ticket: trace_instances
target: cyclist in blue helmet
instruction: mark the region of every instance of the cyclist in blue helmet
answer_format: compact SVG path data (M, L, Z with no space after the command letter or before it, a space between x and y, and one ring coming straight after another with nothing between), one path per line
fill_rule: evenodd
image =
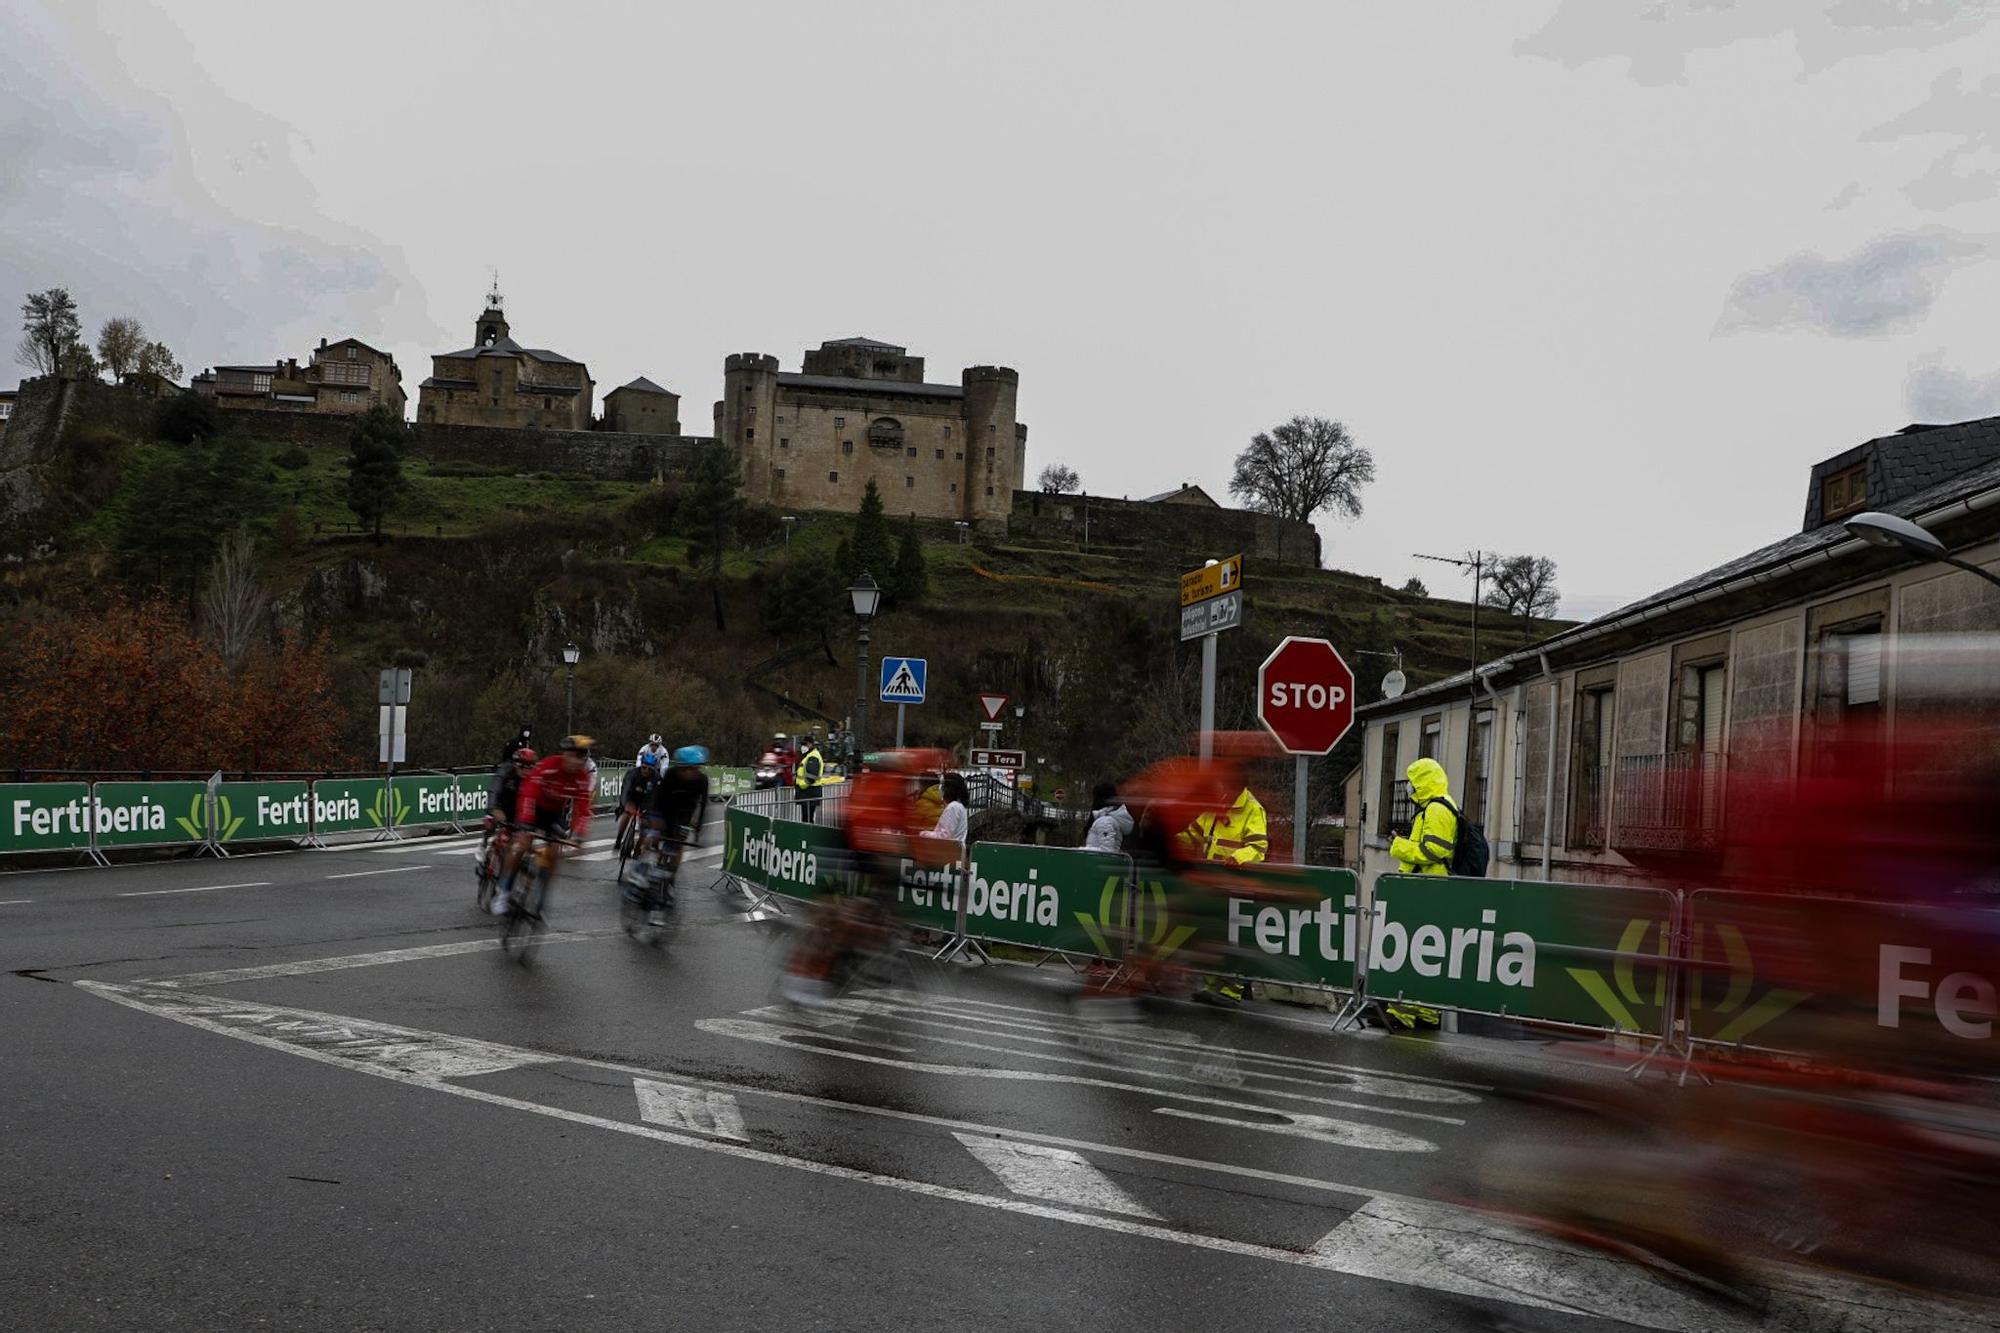
M699 844L710 786L704 768L710 759L707 748L690 744L674 751L671 764L654 785L646 820L646 850L657 850L657 856L639 858L639 874L646 877L651 866L649 887L655 895L651 925L664 924L662 909L674 905L673 881L685 849ZM628 883L628 894L641 885Z

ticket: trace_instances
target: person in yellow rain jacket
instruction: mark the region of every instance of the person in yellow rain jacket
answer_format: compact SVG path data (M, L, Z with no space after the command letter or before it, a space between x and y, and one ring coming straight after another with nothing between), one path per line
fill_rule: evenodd
M1248 865L1264 862L1268 855L1267 813L1258 798L1245 786L1226 810L1200 814L1179 836L1185 853L1191 858L1227 864ZM1197 997L1228 1003L1240 1003L1246 994L1241 980L1210 975L1205 980Z
M1448 795L1448 779L1444 769L1432 758L1418 758L1407 767L1411 797L1416 811L1409 834L1393 840L1389 850L1405 874L1448 875L1458 835L1458 814Z
M1448 796L1448 777L1441 765L1431 758L1418 758L1406 770L1412 801L1416 808L1409 834L1393 839L1389 850L1404 874L1448 875L1458 835L1458 815ZM1437 1028L1440 1024L1438 1012L1426 1006L1406 1005L1384 1005L1384 1012L1390 1024L1408 1029Z

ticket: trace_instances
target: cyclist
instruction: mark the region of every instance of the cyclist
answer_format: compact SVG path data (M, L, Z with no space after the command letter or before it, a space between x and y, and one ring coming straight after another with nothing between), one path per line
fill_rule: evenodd
M592 742L589 736L573 735L565 738L558 753L540 761L522 778L515 806L515 830L503 878L504 892L496 896L492 911L497 917L506 915L511 905L513 885L520 862L538 836L545 839L572 837L580 842L587 832L594 789L586 767Z
M620 806L615 845L623 848L628 832L636 820L642 822L660 773L660 758L642 749L635 765L626 775Z
M669 748L664 745L662 736L658 733L653 733L637 753L636 762L645 763L649 761L658 766L663 766L668 763L670 756Z
M489 869L498 870L488 862L496 858L503 862L522 781L539 758L531 747L521 746L513 752L511 759L501 765L489 799L489 808L484 816L481 843L476 861L482 869L481 906L487 905L486 895L492 881L486 878Z
M709 783L704 768L711 756L704 746L682 746L674 752L672 764L653 786L650 808L647 813L646 848L659 848L652 883L658 894L658 901L649 917L649 925L664 925L663 907L673 905L673 880L686 847L698 845L707 806Z

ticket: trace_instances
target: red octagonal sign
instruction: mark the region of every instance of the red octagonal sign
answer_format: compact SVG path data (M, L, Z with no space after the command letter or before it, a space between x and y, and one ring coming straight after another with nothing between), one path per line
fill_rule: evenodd
M1320 638L1287 637L1260 666L1258 681L1258 710L1260 721L1286 751L1294 754L1323 755L1330 752L1351 728L1354 718L1354 676L1349 667L1330 643Z

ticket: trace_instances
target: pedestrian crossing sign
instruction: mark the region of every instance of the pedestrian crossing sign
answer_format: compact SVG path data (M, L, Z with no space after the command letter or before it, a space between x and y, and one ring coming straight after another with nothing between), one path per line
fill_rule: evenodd
M920 704L925 700L927 677L927 659L910 657L885 657L881 664L881 678L880 699L883 703Z

